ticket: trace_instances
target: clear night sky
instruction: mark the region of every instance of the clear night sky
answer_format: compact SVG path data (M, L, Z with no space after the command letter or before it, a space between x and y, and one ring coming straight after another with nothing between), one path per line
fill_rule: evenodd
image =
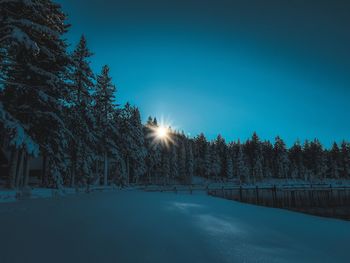
M144 121L149 115L169 118L175 126L193 135L203 132L212 139L220 132L227 140L246 139L255 130L264 139L273 139L278 133L290 144L297 138L304 139L317 137L328 146L332 140L350 139L350 1L282 1L176 0L86 0L82 1L58 0L69 17L72 25L68 38L74 46L83 32L87 37L89 46L95 54L92 59L94 71L99 72L102 64L109 64L114 81L118 87L119 102L124 103L128 101L140 107Z

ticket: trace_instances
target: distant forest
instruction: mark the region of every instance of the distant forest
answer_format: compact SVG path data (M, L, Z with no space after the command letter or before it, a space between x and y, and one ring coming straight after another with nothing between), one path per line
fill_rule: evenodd
M142 124L139 109L129 104L122 106L118 105L118 94L106 64L97 75L90 67L91 52L88 47L86 39L82 36L74 51L69 52L67 48L69 44L64 36L68 29L67 18L59 5L49 0L1 0L0 5L0 131L2 152L9 151L9 161L7 187L14 188L22 188L28 185L31 160L41 155L43 161L40 182L43 187L55 187L97 184L105 185L122 183L163 184L180 183L191 184L194 175L217 181L236 181L240 183L254 183L267 178L301 179L308 180L330 178L341 179L350 178L350 143L343 141L340 146L335 143L330 149L325 149L318 140L298 142L288 149L281 137L276 137L275 142L261 141L255 132L245 143L239 141L228 143L219 135L214 141L208 141L203 133L192 139L177 131L170 131L173 142L168 145L162 142L155 143L150 133L158 124L156 119L150 117L146 124Z

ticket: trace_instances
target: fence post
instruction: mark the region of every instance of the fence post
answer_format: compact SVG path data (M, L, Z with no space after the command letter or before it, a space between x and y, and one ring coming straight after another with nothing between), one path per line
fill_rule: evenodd
M242 186L240 186L239 191L239 195L240 197L239 198L241 199L239 199L242 203Z
M276 185L274 185L271 190L272 196L272 205L273 207L277 207L276 202Z

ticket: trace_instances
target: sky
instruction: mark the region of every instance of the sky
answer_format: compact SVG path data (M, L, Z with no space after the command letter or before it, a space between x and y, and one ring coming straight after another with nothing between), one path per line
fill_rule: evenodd
M290 145L297 139L301 140L318 138L328 147L333 141L350 140L350 15L350 2L345 0L313 1L249 0L88 0L80 1L58 0L72 25L66 37L74 49L82 33L87 37L88 45L94 54L90 63L97 74L105 63L111 67L111 75L117 87L118 103L129 102L139 107L144 121L151 115L167 120L176 128L193 137L203 131L210 140L221 134L227 141L246 140L255 130L262 139L274 140L275 135L279 135Z

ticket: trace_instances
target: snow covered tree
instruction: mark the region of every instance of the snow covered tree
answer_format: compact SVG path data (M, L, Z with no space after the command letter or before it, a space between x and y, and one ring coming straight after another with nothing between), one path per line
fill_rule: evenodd
M215 181L218 181L222 169L220 157L216 148L216 144L212 144L210 148L210 159L211 175Z
M113 150L117 149L117 146L114 139L113 140L113 135L117 133L117 130L115 126L115 99L116 87L112 84L112 80L109 74L109 68L106 64L102 69L101 74L97 76L97 82L94 95L95 99L95 105L94 109L99 139L99 151L103 157L103 184L106 185L108 184L109 158Z
M187 170L186 175L186 183L191 184L192 182L193 177L194 173L194 159L193 154L192 145L190 142L187 144L186 157L186 166Z
M264 178L272 178L273 176L273 169L274 165L273 161L274 155L274 151L273 146L270 141L264 141L262 144L263 163L263 174Z
M3 106L6 111L17 120L23 129L40 147L41 152L48 158L49 170L53 184L59 187L62 183L61 174L66 170L65 155L65 150L67 143L67 136L70 132L66 129L63 119L63 111L68 91L63 79L65 75L69 59L66 53L66 44L62 36L67 31L66 18L59 5L48 0L44 1L24 1L15 0L11 1L1 1L1 22L0 27L1 37L0 42L2 54L6 53L6 59L0 60L6 63L6 69L0 77L4 89L2 94ZM11 156L18 156L18 164L28 168L30 155L27 150L20 149L14 149L20 153ZM16 180L16 187L23 185L28 181L20 177ZM51 125L42 125L44 123Z
M350 174L350 144L347 142L343 141L341 144L341 157L340 172L341 178L349 178Z
M277 178L284 178L284 179L288 178L289 166L289 161L287 149L285 144L283 140L278 136L275 138L274 151L274 156L275 170L275 174Z
M218 176L222 178L222 179L226 177L226 158L227 146L225 141L223 137L219 134L214 142L215 148L216 153L218 158L217 162L220 167L220 171L218 175Z
M233 178L233 162L231 156L228 154L227 153L226 160L226 177L230 180L234 179Z
M208 179L209 179L211 172L211 158L210 149L210 145L207 143L204 150L203 161L203 176Z
M94 152L97 150L95 146L97 142L97 137L94 130L95 130L96 122L93 112L92 103L93 99L92 94L94 87L94 75L90 67L90 63L88 60L92 54L88 49L85 37L82 36L78 44L71 57L72 59L72 64L70 68L69 77L70 77L69 84L70 88L69 107L66 114L71 132L72 132L71 146L69 150L71 163L71 172L70 183L72 187L77 180L86 179L87 182L92 175L93 166L95 163Z
M170 164L169 153L166 148L165 150L164 148L162 156L162 166L161 164L162 170L162 176L164 184L169 184L170 176L170 170L171 172Z
M157 181L159 168L161 165L161 147L160 143L156 142L154 139L154 130L157 126L157 122L155 118L149 117L145 126L144 125L144 130L145 146L147 150L147 154L145 159L147 170L147 175L148 181L150 184L153 178Z
M250 180L250 175L247 160L247 158L243 150L243 146L239 141L238 144L238 149L235 160L236 175L238 179L241 183L244 182L249 182Z
M205 176L205 174L209 174L205 172L205 164L206 160L208 163L208 156L209 158L207 151L208 147L208 143L206 138L204 134L202 133L194 139L194 144L195 152L194 150L195 166L195 173L199 176ZM204 159L207 158L207 160Z
M251 179L255 181L260 180L263 178L263 159L262 146L259 138L257 134L254 132L251 139L247 141L245 146L247 155L249 156L250 164L251 176L252 174Z
M185 183L186 181L187 175L186 158L186 148L184 142L181 142L179 149L178 159L179 165L178 163L179 171L180 180Z
M133 137L134 147L131 156L130 156L132 161L133 169L133 181L137 183L139 179L145 175L147 171L146 166L145 160L147 155L147 149L145 148L145 144L143 132L143 126L142 126L140 113L138 108L134 107L132 109L132 113L131 124L132 130L129 131Z
M295 179L296 178L303 178L303 173L304 175L305 169L303 163L303 150L299 140L295 142L293 146L289 149L288 154L290 162L289 174L291 178Z
M328 176L332 178L338 179L340 176L341 168L340 170L341 164L341 156L339 148L337 144L337 143L334 142L331 149L328 153L328 162L329 172Z
M118 127L120 139L118 144L125 161L127 169L127 183L132 182L137 183L139 179L147 173L146 164L147 151L145 145L144 137L143 128L141 121L139 110L128 103L121 109L119 117Z
M170 176L173 182L174 181L179 177L178 159L178 155L177 150L175 145L172 145L170 155Z

